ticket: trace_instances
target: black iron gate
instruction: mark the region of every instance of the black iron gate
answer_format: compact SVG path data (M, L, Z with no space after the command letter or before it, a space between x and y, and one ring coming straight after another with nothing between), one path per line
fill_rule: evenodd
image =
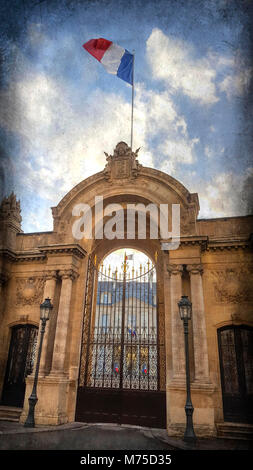
M11 406L22 407L23 405L25 393L25 378L32 372L35 354L37 340L38 328L32 325L19 325L12 328L12 333L7 364L3 390L2 399L2 404Z
M157 298L155 274L155 268L147 266L144 273L141 267L138 275L128 272L127 261L123 264L122 273L98 272L90 260L86 291L86 296L79 383L77 398L76 421L95 422L112 422L133 424L154 427L166 427L166 410L164 382L165 368L160 366L165 363L164 354L164 330L157 311Z
M223 400L224 420L232 422L253 423L253 328L243 326L227 326L218 330L218 337L220 361L221 379Z

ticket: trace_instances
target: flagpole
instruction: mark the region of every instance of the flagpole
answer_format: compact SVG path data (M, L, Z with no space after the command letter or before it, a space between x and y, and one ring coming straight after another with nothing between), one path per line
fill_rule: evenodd
M132 92L132 101L131 118L131 150L133 146L133 119L134 101L134 74L135 56L135 50L133 50L133 75Z

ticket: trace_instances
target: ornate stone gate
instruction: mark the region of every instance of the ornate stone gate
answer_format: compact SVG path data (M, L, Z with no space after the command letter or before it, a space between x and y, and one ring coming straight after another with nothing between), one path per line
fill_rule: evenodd
M84 308L92 299L87 289L88 259L97 255L97 266L105 256L117 248L136 248L147 254L156 266L157 274L157 306L160 317L164 319L164 362L160 366L160 372L164 379L163 390L166 394L165 420L169 434L182 435L185 425L185 371L183 341L183 327L179 317L177 303L183 293L192 299L193 315L190 330L190 346L192 393L196 434L206 436L216 433L215 423L224 422L217 330L227 325L252 325L252 290L246 287L252 282L253 262L251 249L252 216L227 219L198 220L199 203L197 194L192 194L178 181L163 172L140 165L137 160L138 152L133 152L125 143L120 142L111 156L106 154L107 162L104 170L80 182L52 209L54 222L53 232L26 234L21 231L20 206L13 195L3 201L0 208L1 278L2 295L0 305L0 315L2 326L0 333L0 384L2 389L7 364L12 328L16 325L30 325L39 326L39 300L50 296L54 309L45 335L38 386L39 401L36 407L36 424L59 424L74 420L76 415L76 399L78 390ZM126 208L128 204L143 204L144 208L149 204L180 204L181 235L179 249L167 252L162 249L163 238L154 239L150 238L150 214L147 214L147 239L126 239L125 227L119 239L74 239L72 231L73 222L77 219L72 213L77 204L88 204L92 210L92 225L99 223L104 226L107 218L95 213L95 196L103 196L104 205L113 204ZM33 379L31 374L26 380L26 392L21 421L25 421ZM221 293L221 284L217 282L217 276L225 278L231 270L234 274ZM20 282L26 284L29 279L33 280L28 290L20 294Z
M157 310L155 271L153 266L138 275L128 272L128 264L125 259L122 272L115 271L114 276L96 269L90 258L86 289L87 295L85 305L80 367L77 401L76 416L76 421L109 422L123 423L156 427L166 427L165 359L164 336L164 318ZM93 293L94 286L98 291Z

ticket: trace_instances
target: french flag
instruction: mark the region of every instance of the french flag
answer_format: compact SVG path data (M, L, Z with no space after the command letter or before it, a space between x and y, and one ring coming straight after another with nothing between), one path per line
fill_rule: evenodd
M83 48L99 61L105 68L107 72L113 74L117 76L131 85L133 85L133 56L130 52L116 44L111 41L107 40L103 38L97 39L92 39L87 42L83 44Z

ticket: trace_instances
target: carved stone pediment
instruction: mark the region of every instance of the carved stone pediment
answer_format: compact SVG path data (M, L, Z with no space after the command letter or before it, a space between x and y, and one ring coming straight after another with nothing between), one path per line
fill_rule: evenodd
M107 181L111 181L117 179L121 180L126 179L133 179L137 177L139 170L141 166L138 161L137 157L139 149L137 149L134 153L131 149L125 142L119 142L114 151L113 155L109 155L105 152L107 163L104 170L104 176Z

